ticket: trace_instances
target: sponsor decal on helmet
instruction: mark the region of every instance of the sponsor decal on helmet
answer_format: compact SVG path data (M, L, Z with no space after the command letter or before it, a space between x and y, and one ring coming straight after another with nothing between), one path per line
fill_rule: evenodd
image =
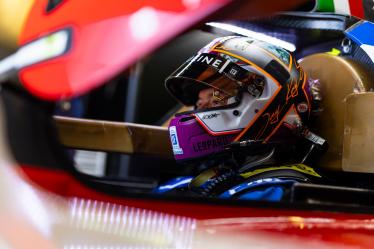
M304 113L308 111L308 104L304 102L301 102L303 103L299 103L297 106L297 109L299 113Z
M180 147L178 139L177 131L176 130L176 126L172 126L169 128L169 132L172 146L174 155L178 155L183 154L183 149L181 148Z
M216 118L220 115L222 114L217 113L213 113L211 114L207 114L202 117L202 119L209 119Z
M199 54L193 58L191 62L196 62L208 65L217 69L219 73L222 73L228 66L228 73L234 77L239 73L240 73L240 66L238 66L234 64L230 64L231 60L226 59L210 54Z
M216 56L210 56L207 54L203 54L199 56L194 60L197 62L204 63L211 66L216 68L219 69L225 63L222 63L226 60L218 59L217 60Z
M201 141L197 142L193 144L193 148L195 152L201 152L221 147L228 144L229 142L228 138L225 136L221 137L219 137L212 139Z
M228 72L232 75L235 76L238 72L239 71L233 68Z

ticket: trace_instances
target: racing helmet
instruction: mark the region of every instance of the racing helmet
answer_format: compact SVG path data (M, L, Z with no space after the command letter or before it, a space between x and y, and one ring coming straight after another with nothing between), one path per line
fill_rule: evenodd
M176 114L169 124L169 132L175 159L181 161L199 158L224 151L229 144L249 142L268 143L282 136L280 131L284 128L288 130L297 130L300 124L307 124L311 111L311 102L306 75L291 53L282 48L257 40L248 37L230 36L216 39L204 47L194 56L189 59L166 79L165 85L169 92L178 100L185 105L195 107L190 111Z

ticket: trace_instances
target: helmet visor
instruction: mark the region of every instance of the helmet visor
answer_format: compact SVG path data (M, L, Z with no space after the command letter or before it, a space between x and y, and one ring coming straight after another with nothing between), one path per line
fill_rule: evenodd
M205 107L212 107L223 106L234 103L238 100L237 96L241 89L248 90L252 89L254 85L263 89L264 79L262 76L244 69L235 63L213 54L199 54L185 63L166 79L166 87L172 94L175 97L185 105L192 105L199 106L200 101L205 101Z

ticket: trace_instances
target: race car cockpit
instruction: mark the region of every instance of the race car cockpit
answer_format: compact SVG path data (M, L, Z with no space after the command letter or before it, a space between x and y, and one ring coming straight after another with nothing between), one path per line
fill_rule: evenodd
M203 219L249 215L249 210L256 210L291 214L306 211L357 213L372 216L374 190L372 156L373 141L374 61L374 37L366 35L374 32L374 24L362 16L325 12L323 1L287 1L283 7L263 4L259 1L176 1L179 3L121 3L107 0L105 13L90 1L56 1L36 0L20 38L20 46L16 52L0 61L1 103L6 149L24 174L39 186L62 196L103 201ZM89 217L93 203L74 201L74 211L85 205L87 212L76 212L74 217ZM96 6L83 14L80 6ZM288 222L302 226L300 220L289 218ZM293 10L265 16L272 11ZM136 220L140 227L148 222Z

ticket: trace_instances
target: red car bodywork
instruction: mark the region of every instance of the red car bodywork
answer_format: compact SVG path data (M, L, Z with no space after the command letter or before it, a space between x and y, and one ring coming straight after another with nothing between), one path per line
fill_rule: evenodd
M286 244L281 247L287 248L287 242L290 247L306 243L306 248L371 248L374 243L374 216L369 214L355 214L343 212L330 212L314 210L303 210L252 206L226 205L220 205L209 203L199 203L175 201L153 200L146 200L138 198L128 198L111 196L94 190L82 184L69 174L60 170L49 170L32 167L24 166L22 171L34 182L45 189L51 191L68 198L81 198L87 200L96 200L153 211L197 219L200 229L229 236L232 234L245 236L257 233L270 243L267 248L276 248L280 240ZM249 244L247 248L253 248Z

